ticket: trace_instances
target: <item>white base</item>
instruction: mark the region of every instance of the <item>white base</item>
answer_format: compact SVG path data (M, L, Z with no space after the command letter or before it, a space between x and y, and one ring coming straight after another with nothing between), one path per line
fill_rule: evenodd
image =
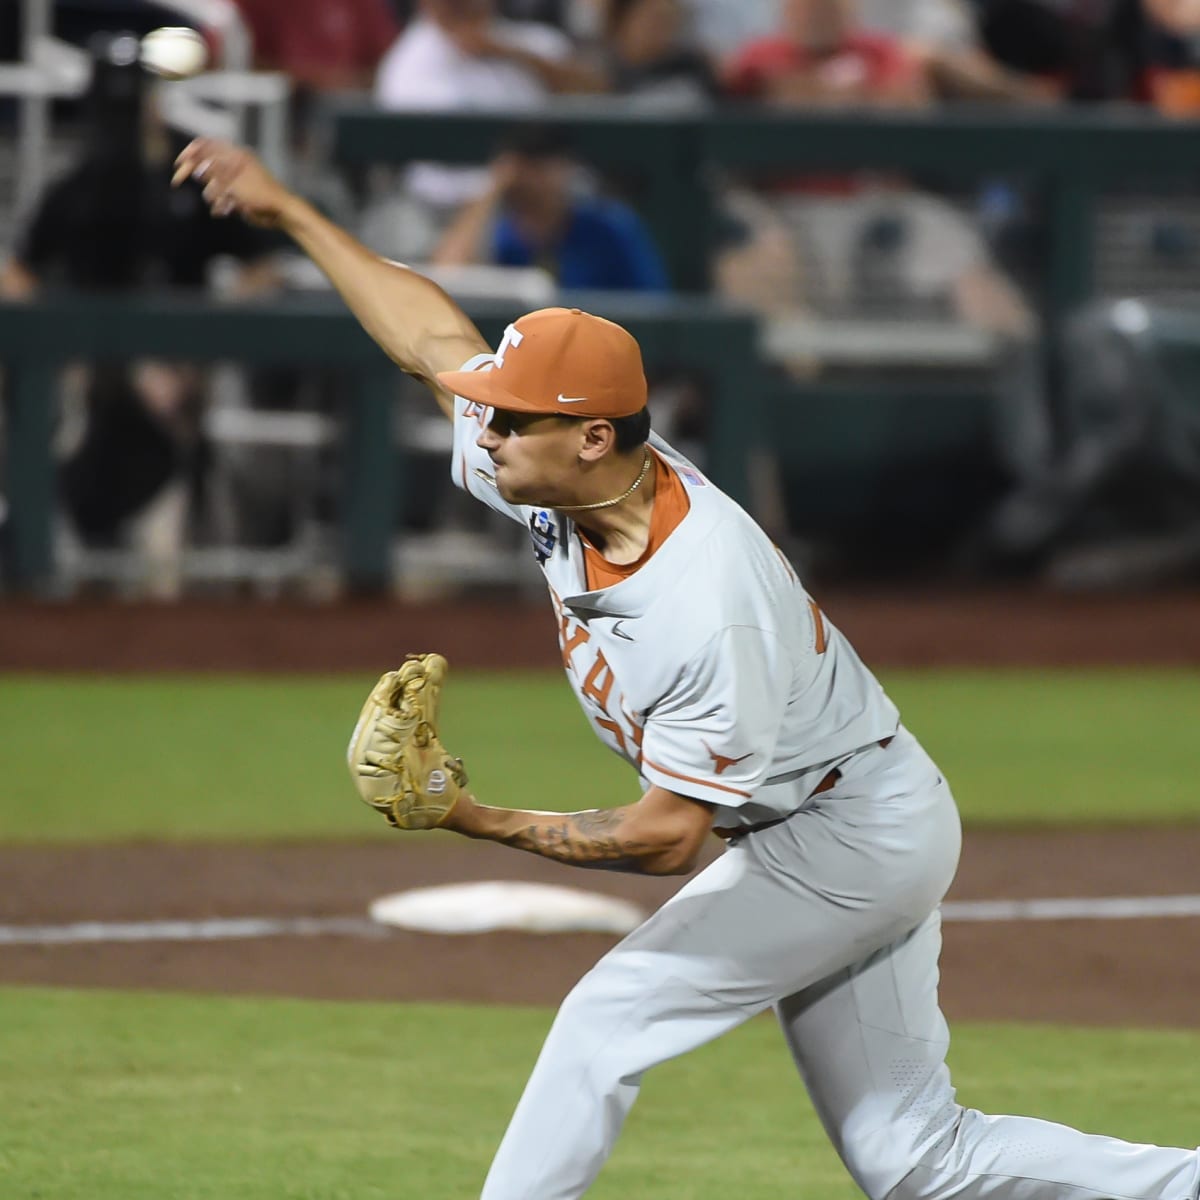
M630 902L577 889L540 884L494 881L416 889L381 897L369 904L369 914L376 922L410 930L448 934L480 933L504 929L544 933L577 931L600 932L623 935L640 925L647 914Z

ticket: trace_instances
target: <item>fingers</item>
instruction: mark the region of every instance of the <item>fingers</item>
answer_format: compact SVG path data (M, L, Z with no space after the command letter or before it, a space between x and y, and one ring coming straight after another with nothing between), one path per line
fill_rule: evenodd
M199 179L207 171L218 145L215 139L202 137L194 139L180 152L175 161L175 169L172 179L172 186L178 186L194 175Z
M215 217L227 217L239 210L232 186L244 165L239 147L210 138L197 138L188 144L176 158L171 183L172 187L178 187L189 179L194 179L204 184L203 197Z
M171 182L173 187L177 187L191 177L201 182L230 184L243 164L243 155L238 147L214 138L196 138L186 146L176 158ZM215 196L205 187L205 198L211 204L220 197Z
M214 180L204 187L202 196L209 205L211 213L214 217L226 217L237 211L237 204L235 199L220 182Z

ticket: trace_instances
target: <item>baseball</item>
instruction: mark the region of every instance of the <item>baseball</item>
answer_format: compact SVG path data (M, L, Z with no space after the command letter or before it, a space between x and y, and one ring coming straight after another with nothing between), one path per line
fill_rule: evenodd
M193 29L185 27L164 27L151 31L142 38L140 44L140 61L142 66L154 74L169 80L179 80L189 78L204 70L208 62L208 48L202 36Z

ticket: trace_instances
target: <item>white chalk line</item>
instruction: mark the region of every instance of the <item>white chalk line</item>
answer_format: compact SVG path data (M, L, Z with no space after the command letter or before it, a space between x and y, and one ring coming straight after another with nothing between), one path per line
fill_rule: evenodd
M37 946L170 941L223 941L278 937L335 936L372 938L387 937L389 929L365 917L240 917L211 919L104 922L95 921L50 925L0 925L0 946ZM1146 919L1200 916L1200 894L1150 897L1064 898L1015 900L950 901L941 906L944 922L979 922Z
M295 918L240 917L196 920L173 920L108 922L89 921L56 925L0 925L0 946L57 945L96 943L167 941L211 941L240 940L286 936L330 936L385 937L388 929L365 917Z
M992 900L947 902L942 905L943 919L947 921L972 922L1145 919L1200 916L1200 895L1178 895L1174 896L1071 898L1013 900Z

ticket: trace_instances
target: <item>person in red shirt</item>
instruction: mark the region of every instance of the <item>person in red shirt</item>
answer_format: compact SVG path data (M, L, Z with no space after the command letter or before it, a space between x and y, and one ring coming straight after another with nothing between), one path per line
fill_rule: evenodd
M929 102L931 92L922 61L897 38L862 28L854 0L784 0L782 26L777 34L749 42L736 52L724 76L728 95L792 106L854 106L916 107Z
M387 0L237 0L253 37L256 67L282 71L291 76L296 83L315 92L370 88L378 62L400 32Z

